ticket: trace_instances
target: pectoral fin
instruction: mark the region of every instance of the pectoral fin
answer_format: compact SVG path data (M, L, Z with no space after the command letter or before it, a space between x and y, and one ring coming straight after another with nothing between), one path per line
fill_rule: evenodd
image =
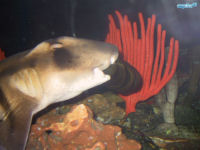
M7 111L6 114L2 120L0 120L0 150L21 150L25 149L25 145L27 140L30 127L32 119L32 115L33 105L34 105L31 100L24 99L19 101L16 99L17 100L12 102L17 104L13 105L16 106L15 109L7 107ZM5 103L6 102L5 99L1 100L1 104L5 104L2 106L6 106Z

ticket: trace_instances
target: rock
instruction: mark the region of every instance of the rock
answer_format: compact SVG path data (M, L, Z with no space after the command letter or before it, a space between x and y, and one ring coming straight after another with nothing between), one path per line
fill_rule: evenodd
M120 103L124 103L123 99L122 99L118 96L116 94L109 92L107 92L103 94L95 94L88 96L87 96L81 100L80 100L75 104L83 104L89 107L92 111L95 117L95 121L96 120L103 123L104 124L115 124L113 125L119 124L120 120L122 120L125 116L125 108L122 108L117 105ZM58 107L56 109L57 114L62 115L60 114L65 114L69 111L73 104L69 104Z
M173 123L162 123L153 131L156 132L161 135L164 135L169 136L167 135L172 136L178 136L179 132L178 127Z
M200 78L200 68L199 70L200 66L200 46L196 46L192 48L189 52L189 56L188 56L190 59L191 66L190 67L192 70L191 71L189 83L188 88L188 94L189 92L188 101L189 99L192 103L194 97L195 97L198 91L199 84Z
M121 108L116 105L117 102L120 102L120 98L114 94L112 93L108 93L104 94L96 94L88 97L82 101L80 102L90 107L94 114L96 118L95 118L96 120L101 122L105 124L119 124L120 120L124 118L125 116L125 110Z
M53 116L47 120L45 120L45 126L41 118L32 127L28 145L27 146L27 150L38 150L42 149L55 150L77 150L75 149L84 150L117 150L115 149L122 150L137 150L141 149L141 145L134 140L130 140L125 137L122 133L120 127L116 126L108 125L104 125L93 120L93 115L92 111L88 107L83 104L79 104L81 105L76 105L72 108L70 112L65 115L63 115L57 119Z

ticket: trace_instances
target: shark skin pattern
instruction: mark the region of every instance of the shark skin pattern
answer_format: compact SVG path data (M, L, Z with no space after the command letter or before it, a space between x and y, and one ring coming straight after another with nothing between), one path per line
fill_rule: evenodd
M25 148L33 115L45 108L50 104L70 99L80 94L84 91L99 85L111 79L110 76L102 72L117 60L118 56L118 49L114 46L107 43L90 40L67 37L59 37L59 38L48 40L41 43L31 50L20 53L5 59L0 62L0 150L24 150Z

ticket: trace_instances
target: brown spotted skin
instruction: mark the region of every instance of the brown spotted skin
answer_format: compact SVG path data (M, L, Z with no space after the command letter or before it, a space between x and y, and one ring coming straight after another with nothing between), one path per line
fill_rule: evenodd
M0 62L0 150L21 150L25 149L25 145L27 140L32 118L34 114L51 104L57 102L70 99L78 95L82 92L88 89L101 84L109 80L109 76L101 74L102 70L108 68L112 62L116 60L118 56L118 52L115 46L101 42L89 40L72 38L70 37L60 37L60 38L48 40L41 43L31 50L23 52L8 58Z

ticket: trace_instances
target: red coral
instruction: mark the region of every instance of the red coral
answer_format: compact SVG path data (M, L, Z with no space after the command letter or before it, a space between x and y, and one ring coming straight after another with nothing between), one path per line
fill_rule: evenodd
M5 52L1 50L1 47L0 50L0 61L4 59L5 59Z
M121 57L131 65L136 68L141 75L143 79L143 86L141 90L136 93L126 96L120 95L126 102L126 113L135 112L135 106L139 101L143 101L154 95L158 94L159 92L173 76L176 70L177 65L178 61L179 49L179 42L173 38L170 39L170 46L168 54L168 58L166 64L165 70L163 69L165 60L165 43L166 31L162 29L161 24L158 24L157 29L157 47L155 57L154 54L154 32L156 17L155 15L152 15L152 18L148 18L147 28L145 29L144 21L142 13L139 13L139 17L141 33L141 38L138 37L138 31L136 22L133 23L133 28L131 23L128 19L127 15L123 16L116 10L116 14L119 20L120 25L120 29L117 28L113 18L110 14L108 17L110 22L109 27L109 32L106 38L106 42L116 45L123 56Z

